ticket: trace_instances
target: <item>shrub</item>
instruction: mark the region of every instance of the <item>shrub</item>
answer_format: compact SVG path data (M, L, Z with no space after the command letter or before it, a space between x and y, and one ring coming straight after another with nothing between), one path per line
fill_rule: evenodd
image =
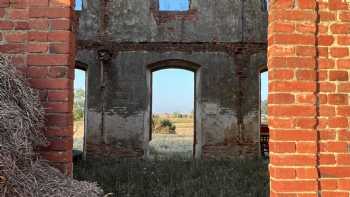
M170 134L175 134L176 132L176 127L173 122L168 119L162 119L156 116L154 116L152 120L152 124L153 132L157 133Z
M164 119L163 121L162 119L160 123L161 127L165 128L169 128L169 130L174 130L175 132L176 127L173 123L173 122L168 119Z

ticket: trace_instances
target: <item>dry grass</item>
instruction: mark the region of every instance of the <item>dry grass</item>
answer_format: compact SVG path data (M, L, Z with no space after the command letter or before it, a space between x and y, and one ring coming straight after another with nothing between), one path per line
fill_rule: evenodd
M74 124L74 129L73 144L73 148L74 150L78 150L83 151L84 134L84 121L75 121Z
M152 140L149 144L150 148L149 154L150 158L170 158L174 156L174 155L179 156L185 158L192 158L193 153L194 133L194 125L193 118L185 117L187 118L180 118L170 115L166 115L163 114L159 115L160 119L167 119L171 121L176 127L175 134L157 134L153 133Z
M182 136L193 136L194 134L194 122L193 118L187 118L189 117L183 118L178 118L172 115L167 115L161 114L159 115L161 119L167 119L174 123L174 124L176 127L176 134Z
M152 140L149 144L150 148L149 154L150 158L170 158L174 156L174 155L185 158L192 158L193 152L193 137L189 136L183 136L175 134L176 135L168 134L155 134L157 135L153 135L153 139Z
M113 193L113 197L268 197L269 182L267 166L264 162L258 159L254 160L186 160L174 159L156 160L134 160L130 159L126 160L90 160L75 165L75 173L74 177L80 180L97 181L105 191Z

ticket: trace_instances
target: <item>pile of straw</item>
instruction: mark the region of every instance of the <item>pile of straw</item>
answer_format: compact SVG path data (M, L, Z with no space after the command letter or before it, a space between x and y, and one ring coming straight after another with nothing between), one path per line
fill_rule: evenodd
M34 90L30 88L23 78L16 71L15 67L10 65L8 59L0 56L0 197L86 197L96 197L103 196L103 192L95 183L81 182L65 176L60 172L54 168L48 165L46 161L41 160L35 152L33 147L44 146L48 144L46 139L42 132L44 127L44 111L40 103L38 95Z

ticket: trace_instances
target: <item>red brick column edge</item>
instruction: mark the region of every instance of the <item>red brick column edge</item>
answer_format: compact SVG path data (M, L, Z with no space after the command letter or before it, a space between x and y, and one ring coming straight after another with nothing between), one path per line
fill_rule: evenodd
M74 67L74 47L75 43L73 31L73 10L74 0L0 0L0 53L7 55L12 57L14 65L22 69L27 76L32 87L40 90L40 94L42 102L46 110L46 124L47 128L46 135L50 142L50 146L41 151L42 156L63 172L69 176L72 172L72 166L73 120L72 115L73 93Z
M350 117L350 109L349 102L350 84L349 80L350 62L349 50L350 42L350 0L348 4L343 0L331 0L327 2L319 2L318 47L318 72L319 102L319 122L318 126L319 136L319 162L320 184L320 195L328 197L350 197L350 131L349 127Z
M349 4L342 0L271 0L270 5L269 28L269 50L268 55L269 63L269 109L270 143L270 160L271 196L327 196L350 196L350 162L349 147L350 143L349 120L350 113L349 102L350 85L349 80L349 47L350 19Z

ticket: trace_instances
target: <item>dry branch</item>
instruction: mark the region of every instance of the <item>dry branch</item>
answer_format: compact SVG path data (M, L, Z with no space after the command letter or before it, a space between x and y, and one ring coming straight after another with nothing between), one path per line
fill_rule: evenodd
M44 130L44 111L40 103L38 95L25 81L17 72L14 66L10 65L8 59L0 56L0 196L5 197L94 197L103 196L103 191L93 183L81 182L65 176L60 172L47 164L47 162L41 160L35 152L34 147L47 145L47 141L42 131Z

